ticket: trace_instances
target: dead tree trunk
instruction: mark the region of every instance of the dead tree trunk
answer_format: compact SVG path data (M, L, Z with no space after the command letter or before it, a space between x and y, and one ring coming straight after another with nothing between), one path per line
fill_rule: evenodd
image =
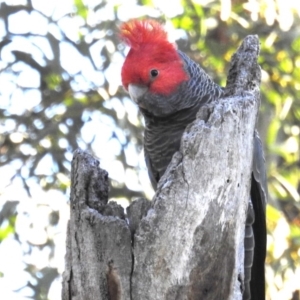
M159 182L157 191L152 202L144 200L135 201L128 209L126 217L121 207L114 203L108 201L108 190L107 173L99 168L99 162L89 155L79 150L75 151L72 166L71 217L68 228L66 267L63 277L62 299L67 300L84 300L88 299L115 300L154 300L238 299L242 298L239 279L243 276L244 251L243 247L246 213L249 197L253 149L253 139L259 104L260 69L256 62L259 51L259 42L257 36L248 36L232 59L226 90L226 97L213 104L201 108L195 121L189 125L183 136L180 149L174 156L166 172Z

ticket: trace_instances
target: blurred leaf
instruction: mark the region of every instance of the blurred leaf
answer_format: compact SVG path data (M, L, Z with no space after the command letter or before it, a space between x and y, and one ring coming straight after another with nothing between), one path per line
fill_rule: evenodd
M267 205L267 210L268 220L273 222L276 223L277 223L279 219L280 219L282 215L279 210L278 210L274 207L270 205Z
M85 20L87 19L88 13L88 9L85 5L82 0L74 0L74 4L75 4L77 10L77 14L83 18Z
M10 235L14 233L15 231L14 227L14 223L12 224L11 225L8 221L7 223L4 223L0 228L0 242L1 242Z

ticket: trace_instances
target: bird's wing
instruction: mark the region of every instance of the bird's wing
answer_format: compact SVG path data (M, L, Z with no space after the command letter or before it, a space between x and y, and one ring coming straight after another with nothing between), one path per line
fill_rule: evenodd
M158 180L159 182L159 174L155 171L151 162L151 161L150 157L146 149L146 147L144 147L144 152L145 160L148 172L149 177L154 191L156 191Z
M264 269L266 253L266 214L267 192L267 183L265 163L262 144L257 131L255 131L254 138L253 168L252 172L251 195L251 199L255 215L255 219L252 227L255 241L253 263L251 274L250 288L251 292L251 300L265 300L265 269Z

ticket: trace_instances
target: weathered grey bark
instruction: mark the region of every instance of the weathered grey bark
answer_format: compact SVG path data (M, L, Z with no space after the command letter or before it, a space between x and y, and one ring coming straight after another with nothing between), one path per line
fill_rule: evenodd
M68 225L66 261L66 267L63 277L63 282L62 299L82 300L91 299L130 299L130 280L132 268L131 234L127 223L125 219L124 212L122 207L113 202L108 203L108 183L107 172L99 168L99 162L90 155L79 150L75 150L72 166L72 182L70 202L71 212L70 221Z
M243 244L246 212L249 198L250 181L253 151L253 137L259 104L260 69L256 62L259 51L259 42L257 36L248 36L232 59L226 91L226 97L210 106L205 106L199 112L197 118L186 130L182 139L180 151L175 154L166 172L159 182L157 191L150 207L149 203L142 199L131 205L128 211L128 225L121 210L116 204L107 203L107 174L99 168L96 161L88 155L78 150L74 155L72 168L71 217L68 231L66 269L63 278L63 299L95 299L168 300L229 299L241 299L241 280L244 270L243 266L244 258Z

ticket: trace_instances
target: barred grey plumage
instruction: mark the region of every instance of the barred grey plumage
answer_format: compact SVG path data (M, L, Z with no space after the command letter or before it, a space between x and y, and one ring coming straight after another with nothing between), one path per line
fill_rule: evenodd
M145 101L152 107L148 110L140 109L144 116L146 125L145 130L144 145L145 157L148 170L152 185L156 190L156 185L158 181L164 173L174 153L179 149L181 137L186 126L194 120L198 111L201 106L221 97L223 93L222 89L219 85L215 84L212 80L197 63L192 60L182 52L178 51L184 62L184 68L191 79L182 83L178 88L177 92L168 96L156 95L149 93L144 95ZM161 102L160 110L154 102Z

